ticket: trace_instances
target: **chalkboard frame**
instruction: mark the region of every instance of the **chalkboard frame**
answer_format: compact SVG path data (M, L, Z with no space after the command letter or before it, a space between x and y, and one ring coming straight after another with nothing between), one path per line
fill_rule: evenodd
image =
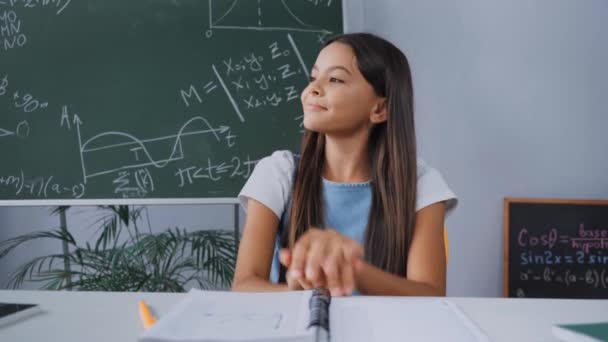
M574 205L589 206L593 205L604 206L608 206L608 200L594 199L578 199L556 198L523 198L505 197L503 201L503 297L509 297L509 246L509 239L510 233L509 229L510 225L510 204L518 203L519 204L557 204Z

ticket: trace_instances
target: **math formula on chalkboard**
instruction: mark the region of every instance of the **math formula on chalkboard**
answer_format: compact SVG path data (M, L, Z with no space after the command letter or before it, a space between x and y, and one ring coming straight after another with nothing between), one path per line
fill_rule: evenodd
M505 199L505 295L511 297L586 298L608 298L608 201Z

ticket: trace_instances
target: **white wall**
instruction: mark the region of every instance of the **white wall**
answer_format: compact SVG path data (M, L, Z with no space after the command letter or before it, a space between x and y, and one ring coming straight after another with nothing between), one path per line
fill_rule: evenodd
M5 207L0 207L0 242L19 235L50 229L49 217L49 209L45 207L31 207L27 208ZM7 282L10 276L18 267L32 258L39 255L45 255L57 253L61 253L63 247L59 244L54 244L39 240L27 243L16 249L6 256L0 259L0 289L5 288ZM36 284L27 284L23 288L30 289L37 288ZM53 222L55 227L59 226L59 221Z
M448 277L448 294L459 296L500 296L502 292L502 198L512 197L608 198L608 2L603 0L470 0L450 1L407 0L377 0L364 3L364 29L384 36L400 47L408 56L413 71L420 156L439 169L461 200L459 206L447 222L451 246Z

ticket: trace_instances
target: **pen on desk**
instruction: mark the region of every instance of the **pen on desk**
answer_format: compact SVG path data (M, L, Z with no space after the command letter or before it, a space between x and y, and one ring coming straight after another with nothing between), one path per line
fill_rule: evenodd
M156 318L152 315L148 307L143 300L139 300L139 308L140 320L141 318L143 324L146 329L150 328L156 322Z

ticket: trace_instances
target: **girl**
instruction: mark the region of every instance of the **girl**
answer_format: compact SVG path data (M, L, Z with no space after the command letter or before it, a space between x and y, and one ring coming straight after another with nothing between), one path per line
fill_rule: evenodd
M413 109L413 91L409 65L403 53L391 43L371 34L357 33L338 36L328 41L319 54L311 73L310 82L301 95L305 131L299 158L287 151L279 151L259 161L239 196L247 216L237 261L233 286L234 291L273 291L307 289L321 287L328 288L333 296L350 295L354 291L371 295L421 295L444 296L446 291L446 260L443 237L445 212L456 204L456 198L439 173L416 157Z

